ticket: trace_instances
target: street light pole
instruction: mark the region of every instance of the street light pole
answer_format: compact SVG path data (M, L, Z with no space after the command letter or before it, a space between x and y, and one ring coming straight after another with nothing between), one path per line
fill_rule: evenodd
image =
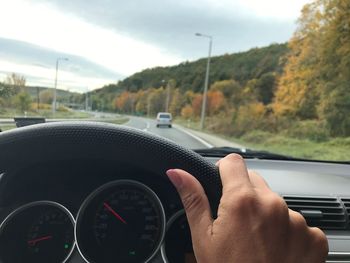
M57 58L56 61L56 69L55 80L54 93L53 100L52 111L53 115L55 114L56 110L57 91L57 83L58 71L59 61L61 60L68 61L68 58Z
M209 80L210 62L211 57L212 45L213 37L211 36L199 33L196 33L195 35L200 37L204 37L209 39L209 47L207 63L206 71L204 88L202 104L201 117L200 125L200 129L202 130L204 129L205 119L206 108L207 100L207 95Z

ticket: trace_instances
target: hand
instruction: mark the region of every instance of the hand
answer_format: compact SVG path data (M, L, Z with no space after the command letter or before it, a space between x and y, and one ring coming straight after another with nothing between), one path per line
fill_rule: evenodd
M314 263L325 262L328 251L328 245L326 236L320 229L308 227L305 220L300 214L289 209L283 199L270 189L264 179L254 172L248 172L242 157L236 154L231 154L217 162L223 186L223 192L218 211L218 216L214 221L212 217L207 197L200 183L190 174L182 170L176 169L167 171L167 175L176 188L182 200L190 227L194 252L198 263L261 262L277 263L284 262L301 262Z

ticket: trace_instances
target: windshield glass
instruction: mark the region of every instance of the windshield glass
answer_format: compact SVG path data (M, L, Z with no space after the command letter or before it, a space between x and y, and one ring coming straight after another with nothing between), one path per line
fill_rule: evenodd
M350 161L350 6L348 0L234 0L212 1L208 0L180 1L151 0L125 1L1 0L0 33L0 127L1 131L39 122L78 120L92 120L124 125L156 134L193 149L220 147L247 148L300 158L341 161ZM156 115L164 119L172 119L167 122L157 120Z
M165 114L161 114L160 113L159 118L170 119L170 115Z

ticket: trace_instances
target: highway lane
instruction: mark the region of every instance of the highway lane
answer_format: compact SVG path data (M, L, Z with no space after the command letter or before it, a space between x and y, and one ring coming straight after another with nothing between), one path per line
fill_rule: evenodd
M156 120L146 118L129 116L124 116L130 119L123 125L135 128L158 135L166 138L176 143L191 149L209 148L214 146L211 144L187 130L183 129L179 126L171 128L166 127L156 128ZM120 115L104 113L95 113L92 118L84 119L78 119L86 121L88 120L95 121L108 121L108 117L112 119L116 117L121 117ZM14 123L13 119L0 119L1 126L5 129L5 126L10 124L13 125ZM70 121L74 119L47 119L46 122L66 121Z
M132 127L164 137L172 141L188 148L194 149L207 148L211 147L211 145L200 138L192 134L187 131L175 127L171 128L166 127L156 128L156 121L150 119L138 117L129 117L128 115L129 121L123 125L127 126Z

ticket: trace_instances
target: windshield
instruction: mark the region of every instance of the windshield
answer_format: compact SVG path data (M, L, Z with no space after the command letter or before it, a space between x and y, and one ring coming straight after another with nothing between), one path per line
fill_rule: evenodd
M181 1L141 0L127 1L1 0L0 33L0 127L2 131L35 123L71 120L91 120L124 125L159 135L192 149L227 147L258 150L300 158L320 160L350 161L350 7L347 0L272 0L260 1L234 0L212 1L207 0ZM168 121L157 120L157 116Z
M159 118L170 119L170 115L165 114L161 114L160 113Z

